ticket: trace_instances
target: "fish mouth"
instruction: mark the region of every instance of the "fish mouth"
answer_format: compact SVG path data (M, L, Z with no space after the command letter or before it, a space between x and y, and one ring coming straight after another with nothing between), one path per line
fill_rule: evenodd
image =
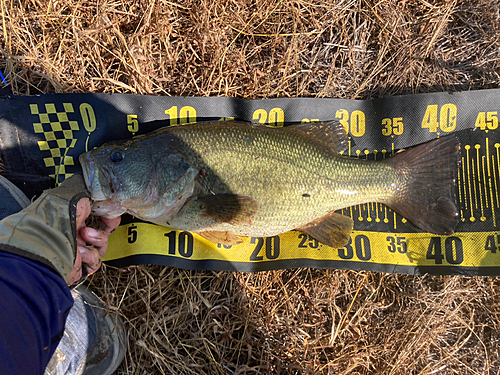
M87 187L91 195L91 199L94 201L100 201L108 199L108 198L102 188L100 181L99 175L99 171L96 167L95 163L91 154L88 153L80 157L80 162L82 166L84 180Z
M94 179L95 174L94 172L95 168L94 163L90 154L87 154L82 157L80 161L82 166L84 180L88 190L92 193L92 187Z

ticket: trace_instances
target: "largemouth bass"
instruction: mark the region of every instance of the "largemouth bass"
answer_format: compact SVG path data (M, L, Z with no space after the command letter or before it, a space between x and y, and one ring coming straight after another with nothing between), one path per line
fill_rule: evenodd
M277 235L293 229L303 231L328 246L341 247L347 243L353 228L352 218L334 212L339 209L370 202L384 203L424 231L440 235L453 234L458 217L454 193L454 183L458 163L459 140L453 135L434 140L380 161L366 160L341 156L340 152L346 149L348 139L343 127L337 121L295 125L282 128L271 128L260 125L234 121L224 122L199 123L163 128L152 133L129 140L104 145L80 156L86 184L91 194L94 215L116 217L126 212L143 220L179 230L195 232L214 242L233 244L241 242L240 236L264 237Z

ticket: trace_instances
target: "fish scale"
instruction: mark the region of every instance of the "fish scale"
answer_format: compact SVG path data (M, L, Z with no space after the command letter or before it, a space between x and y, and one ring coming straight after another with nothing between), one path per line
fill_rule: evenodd
M217 123L209 127L201 125L198 129L189 128L179 129L175 134L187 145L185 156L187 161L198 169L209 168L211 173L199 178L205 194L224 194L231 193L251 197L256 200L259 209L250 223L241 223L238 230L248 236L263 234L269 236L300 227L334 210L360 203L375 200L389 199L391 195L391 185L394 181L394 168L381 162L375 163L357 159L342 157L299 132L289 132L278 129L250 126L246 125L240 126L224 123ZM220 223L209 228L213 230L235 230L234 226L226 223ZM172 219L171 224L181 223L182 217ZM192 231L192 223L185 222L190 226Z
M338 209L370 202L384 203L407 218L423 230L438 234L452 234L458 216L454 194L454 185L459 149L458 139L453 136L437 139L381 161L369 160L339 156L348 142L343 126L336 121L295 125L282 128L273 128L235 121L192 124L163 128L149 134L126 141L103 146L80 156L87 185L94 201L93 211L100 216L114 217L127 212L141 219L180 230L195 232L213 241L233 244L240 240L235 236L265 237L277 235L293 229L301 230L332 247L344 246L354 225L352 219L333 212Z

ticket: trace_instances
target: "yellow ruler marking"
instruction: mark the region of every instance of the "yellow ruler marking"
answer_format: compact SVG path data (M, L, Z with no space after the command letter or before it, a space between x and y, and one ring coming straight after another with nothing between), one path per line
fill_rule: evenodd
M485 140L486 144L486 162L487 180L489 192L491 208L492 218L493 222L493 226L496 227L496 215L494 201L493 191L492 180L491 169L490 160L489 139L487 136ZM483 171L484 169L484 157L483 159Z
M479 151L481 146L477 143L475 146L476 151L477 175L477 183L479 194L480 209L481 213L480 220L485 222L486 218L484 215L484 210L483 193L482 188L484 188L484 177L482 180L481 173L481 157Z
M500 145L499 143L495 143L497 162L497 168L496 168L493 166L495 186L495 190L497 199L497 207L500 208L500 201L498 191L498 187L497 178L500 178L500 172L498 176L496 176L496 172L499 172L500 164L500 158L499 151ZM494 156L492 156L492 162L494 166Z
M384 223L389 223L389 213L391 210L385 205L380 205L383 207L384 213L384 220L383 218ZM387 156L387 152L386 148L381 150L382 154L382 159L385 160ZM394 229L396 229L396 217L394 213L394 222L393 220Z
M375 220L377 223L381 221L381 220L379 216L379 206L381 211L381 207L378 203L374 203L375 211L376 215ZM373 152L374 157L373 160L377 160L377 158L378 150L374 149Z
M109 248L104 260L112 260L139 254L155 254L190 260L217 260L221 261L255 263L280 260L298 260L302 259L347 261L406 266L462 266L479 268L486 267L500 267L500 252L497 245L499 232L476 232L456 233L451 237L436 236L426 233L400 233L396 234L364 231L353 231L349 244L338 250L321 244L317 247L311 242L306 243L302 233L294 231L285 233L279 236L259 240L244 238L241 244L233 246L220 246L192 233L174 231L168 228L145 223L136 223L120 226L109 238ZM129 243L131 226L136 233L134 243ZM490 244L497 244L494 248Z
M363 221L364 219L362 215L362 210L363 208L361 204L360 204L356 206L358 209L358 221ZM360 159L361 150L357 150L355 152L357 160L358 159Z
M492 155L491 158L492 167L494 184L496 201L497 202L496 205L497 208L500 208L500 205L498 193L498 188L496 172L494 155Z
M462 161L461 166L462 173L463 179L462 178L463 183L464 201L464 206L466 210L468 206L469 208L470 201L469 203L470 197L468 198L466 182L465 168L465 164L464 157L462 157L461 160ZM464 220L465 222L465 217Z
M487 167L487 174L490 179L491 175L490 170L491 172L490 166L490 162L489 157L490 153L489 148L489 139L490 138L486 137L486 149Z
M488 208L489 208L488 194L489 180L487 177L486 172L486 164L485 159L488 159L483 156L481 156L481 163L483 178L483 187L485 198L485 207Z
M462 222L465 221L462 207L465 206L462 195L462 187L461 174L460 169L457 174L458 191L459 195L460 211L460 219ZM463 166L463 159L462 157L462 162L461 166Z
M489 179L489 187L491 203L491 209L493 222L493 226L496 227L496 215L495 211L494 198L492 188L491 179ZM488 159L489 161L489 158Z
M477 186L476 181L477 181L476 177L475 166L476 165L475 162L474 158L471 158L472 170L472 181L474 194L473 199L474 197L474 208L477 209L478 207L478 201Z
M364 220L362 216L362 206L360 205L356 206L358 207L358 221L362 221Z
M471 217L470 216L470 221L473 222L475 221L473 209L473 198L471 184L471 177L470 170L469 155L470 145L466 145L465 148L466 149L467 175L468 186L469 194L470 199L469 200L470 213Z
M485 208L489 208L488 193L487 194L488 184L488 180L486 172L486 164L485 159L488 159L483 155L480 156L481 163L481 167L483 187L482 187L484 194L484 198L485 196L484 202Z
M371 212L373 208L373 203L371 202L366 204L367 208L367 221L370 222L373 220L371 216Z

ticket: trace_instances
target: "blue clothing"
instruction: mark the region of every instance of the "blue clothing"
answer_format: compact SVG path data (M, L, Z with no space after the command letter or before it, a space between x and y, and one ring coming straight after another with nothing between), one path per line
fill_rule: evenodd
M73 304L73 299L69 289L62 277L49 267L30 259L17 255L0 251L0 373L9 375L20 374L43 374L45 369L63 334L66 317Z

